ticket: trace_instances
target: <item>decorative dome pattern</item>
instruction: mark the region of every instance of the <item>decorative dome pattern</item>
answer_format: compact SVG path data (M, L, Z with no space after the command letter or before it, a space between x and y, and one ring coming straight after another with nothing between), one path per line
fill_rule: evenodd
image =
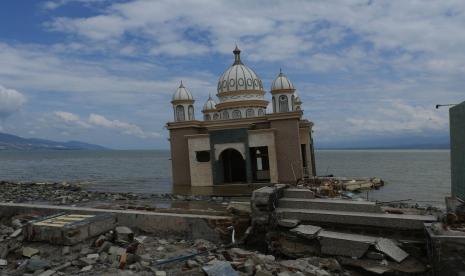
M172 100L173 101L194 101L194 99L190 91L183 85L182 80L181 83L173 95Z
M218 93L241 91L251 90L252 91L263 91L263 87L262 82L253 70L248 67L241 62L240 57L240 51L237 46L233 52L235 56L235 61L232 66L227 69L219 79L217 89Z
M211 97L210 95L208 99L205 103L203 107L202 111L211 111L216 110L216 103Z
M280 90L296 90L291 82L280 70L280 72L276 79L273 82L271 87L271 91Z

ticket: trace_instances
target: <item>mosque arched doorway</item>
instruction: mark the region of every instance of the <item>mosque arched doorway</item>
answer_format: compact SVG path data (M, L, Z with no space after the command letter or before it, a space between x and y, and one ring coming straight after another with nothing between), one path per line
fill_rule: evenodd
M220 154L219 159L222 164L223 183L231 183L246 182L246 162L240 152L234 149L229 148L225 150Z

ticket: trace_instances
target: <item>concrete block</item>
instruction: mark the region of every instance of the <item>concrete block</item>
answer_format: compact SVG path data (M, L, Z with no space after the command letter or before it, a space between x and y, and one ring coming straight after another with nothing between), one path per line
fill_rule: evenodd
M392 240L384 238L381 238L377 240L375 245L376 249L377 249L393 259L394 260L399 263L403 261L404 259L408 257L408 253L407 253L397 246Z
M290 198L284 197L279 200L278 206L281 208L311 209L320 210L348 211L357 212L384 213L379 205L374 202L364 201L345 200L337 199L312 199Z
M134 235L133 231L129 228L125 226L119 226L115 228L116 239L120 241L131 242L134 240Z
M300 221L295 219L281 219L279 220L278 221L278 225L282 227L289 228L293 228L299 225Z
M290 188L288 188L283 191L283 196L287 198L309 199L311 199L315 198L315 193L308 189Z
M318 226L308 225L300 225L290 230L291 232L303 237L310 239L311 239L315 238L318 233L322 230L322 228Z
M114 215L110 214L88 215L72 214L50 216L39 220L34 221L28 224L26 230L26 239L30 241L45 241L53 244L70 245L76 244L87 239L108 231L114 228L116 224L116 220Z
M278 208L275 210L279 219L297 219L302 222L319 223L326 223L352 225L378 227L383 228L409 230L423 230L423 224L426 222L436 221L436 217L425 215L409 215L387 214L368 213L360 212L350 212L326 210L302 209Z
M202 267L203 271L209 276L239 276L239 273L233 269L230 263L222 261L218 261L213 264L209 266L206 266Z
M321 253L328 255L335 255L351 257L359 258L363 256L367 251L371 245L375 244L377 238L369 236L353 234L350 234L328 231L323 230L319 232L318 237L320 239L321 249Z

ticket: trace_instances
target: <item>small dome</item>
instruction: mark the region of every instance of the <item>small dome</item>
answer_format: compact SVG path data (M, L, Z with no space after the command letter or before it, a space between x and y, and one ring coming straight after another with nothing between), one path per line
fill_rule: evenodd
M276 79L273 82L271 87L271 91L280 90L296 90L291 82L280 70L280 72Z
M203 112L207 111L211 111L216 110L216 103L211 97L210 95L208 99L205 103L202 110Z
M182 101L180 100L186 101L184 100L190 101L194 101L194 99L190 91L183 85L182 80L181 83L174 94L173 93L172 101Z
M254 71L247 66L243 64L240 58L240 51L237 46L233 52L235 56L235 60L232 66L227 69L219 79L217 89L218 93L238 91L253 90L258 90L262 91L263 89L262 81L259 78Z
M302 102L299 96L297 94L294 99L294 103L297 104L302 104Z

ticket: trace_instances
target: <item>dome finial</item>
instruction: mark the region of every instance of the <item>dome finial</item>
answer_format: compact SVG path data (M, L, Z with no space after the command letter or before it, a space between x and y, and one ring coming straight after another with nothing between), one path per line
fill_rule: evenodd
M183 85L183 81L181 80L179 88L183 88L184 86Z
M280 66L280 75L282 75L282 68Z
M238 64L242 64L242 63L240 59L240 52L241 52L237 45L237 43L233 52L235 56L235 60L234 65Z

